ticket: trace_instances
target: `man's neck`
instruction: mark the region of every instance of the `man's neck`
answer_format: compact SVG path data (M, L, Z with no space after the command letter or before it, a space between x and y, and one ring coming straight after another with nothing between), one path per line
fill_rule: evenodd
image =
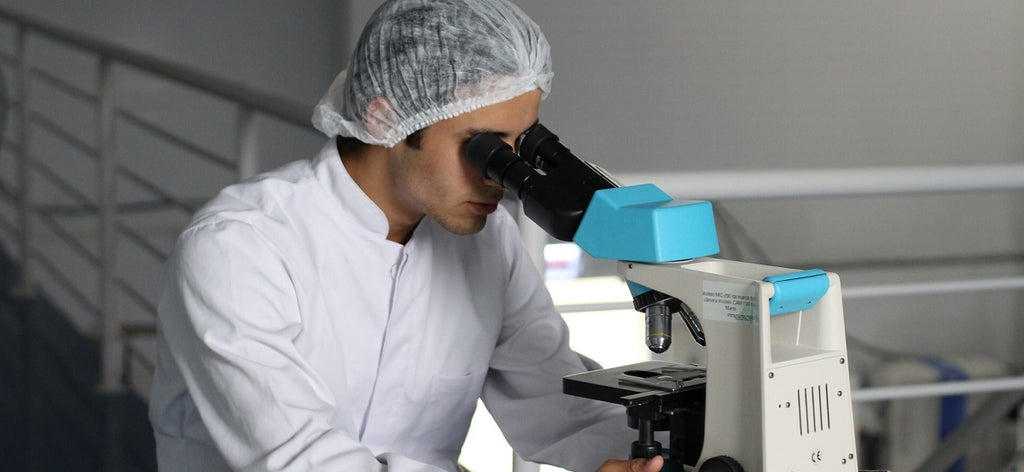
M377 205L386 216L389 226L387 239L404 245L411 237L413 232L422 219L423 215L408 215L404 212L400 211L394 184L388 172L387 162L388 157L388 149L381 146L367 145L352 149L346 149L338 148L342 163L345 167L347 172L364 193Z

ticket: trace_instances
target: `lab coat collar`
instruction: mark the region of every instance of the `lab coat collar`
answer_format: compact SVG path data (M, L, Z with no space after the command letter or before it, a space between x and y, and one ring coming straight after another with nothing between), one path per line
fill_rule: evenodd
M339 203L344 211L353 215L357 222L368 230L385 238L387 237L389 225L386 215L362 190L351 177L343 164L333 138L327 142L313 162L313 171L316 178Z

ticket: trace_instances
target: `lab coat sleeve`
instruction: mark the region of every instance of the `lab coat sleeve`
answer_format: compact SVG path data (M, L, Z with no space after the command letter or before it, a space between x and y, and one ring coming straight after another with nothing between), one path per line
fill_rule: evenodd
M483 393L483 401L515 451L526 460L555 465L575 471L595 471L606 459L625 458L637 433L627 427L625 411L622 406L562 394L562 376L587 370L580 355L570 350L567 326L556 311L541 278L521 247L518 237L509 234L508 259L511 263L509 283L506 292L506 314L498 344L493 355Z
M439 471L435 467L404 457L387 454L378 457L359 443L352 432L331 427L337 411L334 398L323 380L300 356L291 341L302 328L288 266L282 255L253 228L243 222L223 221L192 228L181 236L166 275L160 302L159 326L205 426L227 463L236 470Z

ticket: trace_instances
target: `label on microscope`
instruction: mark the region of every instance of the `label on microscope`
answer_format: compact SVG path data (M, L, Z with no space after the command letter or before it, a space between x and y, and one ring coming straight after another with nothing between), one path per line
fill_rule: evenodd
M757 322L758 302L755 284L743 284L715 281L704 281L702 292L703 316L711 320L753 324Z

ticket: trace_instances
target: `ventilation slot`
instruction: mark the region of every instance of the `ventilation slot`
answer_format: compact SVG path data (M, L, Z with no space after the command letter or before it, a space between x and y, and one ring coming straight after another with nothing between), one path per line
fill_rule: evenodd
M800 436L826 431L831 428L829 389L828 385L819 385L796 390Z

